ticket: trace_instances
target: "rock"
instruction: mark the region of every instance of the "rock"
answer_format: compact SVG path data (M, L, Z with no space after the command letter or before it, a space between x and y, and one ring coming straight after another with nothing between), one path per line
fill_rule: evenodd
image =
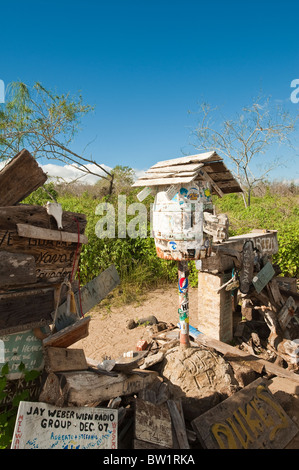
M183 407L188 401L188 406L193 406L203 413L222 399L232 395L238 389L238 383L235 378L231 367L222 357L213 352L195 347L183 349L179 346L173 348L166 353L160 372L161 376L168 383L170 391L174 398L182 398Z
M151 316L146 317L139 319L136 321L132 319L129 320L127 324L127 328L129 329L133 329L139 326L144 325L154 325L158 324L158 321L156 317L151 315Z

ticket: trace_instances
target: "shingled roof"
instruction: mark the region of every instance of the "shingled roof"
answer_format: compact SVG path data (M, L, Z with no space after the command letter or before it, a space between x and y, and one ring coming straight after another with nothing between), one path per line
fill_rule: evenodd
M243 192L239 184L225 165L221 157L214 151L204 153L158 162L146 171L133 185L135 187L160 186L194 182L199 181L207 181L211 183L213 193L222 196L229 193Z

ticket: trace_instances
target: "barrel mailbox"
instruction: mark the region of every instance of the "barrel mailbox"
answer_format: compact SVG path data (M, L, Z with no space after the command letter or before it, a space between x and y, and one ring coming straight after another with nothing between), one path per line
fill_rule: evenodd
M190 347L189 333L188 260L199 260L201 251L205 246L207 241L215 231L215 224L217 237L218 233L217 221L213 220L213 208L211 199L212 193L222 197L225 193L242 192L241 188L216 152L209 152L203 154L195 155L159 162L153 166L132 185L136 187L145 187L137 196L140 202L150 194L155 193L152 218L152 232L155 242L158 257L165 259L178 261L178 284L179 304L178 308L180 331L180 344L182 348ZM208 230L205 224L208 215L210 219L210 226ZM221 239L221 232L218 238Z
M155 241L157 256L164 259L173 260L198 260L200 257L200 252L204 243L203 222L203 211L212 208L210 183L195 183L179 184L174 187L160 187L158 188L153 207L153 234Z

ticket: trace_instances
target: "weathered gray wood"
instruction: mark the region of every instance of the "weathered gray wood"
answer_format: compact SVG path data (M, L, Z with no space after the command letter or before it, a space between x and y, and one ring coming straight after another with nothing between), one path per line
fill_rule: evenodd
M43 171L34 158L27 150L23 149L20 153L15 156L0 172L0 206L8 206L17 204L45 183L47 179L47 175Z
M46 240L64 242L72 243L87 244L88 240L86 236L81 234L71 233L60 230L47 229L38 227L32 225L24 224L17 224L17 232L20 237L25 237L29 238Z
M137 440L148 442L152 444L159 445L168 448L172 448L173 444L172 435L172 429L170 413L166 404L158 406L140 399L136 399L135 418L135 436Z
M0 332L2 335L4 331L11 328L15 328L34 323L38 325L40 321L42 325L46 320L49 324L53 321L51 316L54 306L54 292L53 288L44 289L37 289L25 290L17 292L11 292L0 294Z
M168 400L167 403L170 412L172 423L174 427L178 444L180 449L189 449L190 447L188 441L184 420L182 418L174 400Z
M223 193L219 186L211 177L204 169L200 169L199 173L202 175L204 180L209 182L213 185L212 186L218 195L219 197L223 197Z
M144 173L149 174L155 173L184 172L188 171L189 172L194 172L199 169L203 167L203 163L186 163L188 164L177 165L179 164L173 165L171 165L163 167L152 167Z
M58 347L65 348L88 336L89 323L91 319L90 317L86 317L77 321L73 324L55 333L53 333L43 340L43 345L46 346Z
M243 246L242 261L242 267L240 273L240 291L245 294L248 293L252 282L254 270L254 261L255 253L254 255L253 245L252 241L246 241Z
M10 231L17 232L17 224L26 224L47 229L57 230L57 222L53 216L49 215L45 207L33 205L21 204L16 206L2 207L0 205L0 225L1 231L7 231L8 236ZM86 215L67 211L63 211L62 218L63 231L78 234L78 224L80 234L83 234L87 223ZM3 241L0 235L0 246L6 241L8 237Z
M284 449L291 440L298 432L298 428L275 399L268 388L266 379L260 378L192 421L192 425L202 443L209 449Z
M215 252L221 252L227 248L229 248L237 251L240 253L242 252L243 246L246 241L252 241L254 247L262 254L272 255L278 253L278 246L277 231L271 230L272 231L260 230L255 230L251 232L241 235L231 237L220 245L213 247Z
M104 271L98 276L81 288L80 292L74 289L75 298L77 306L77 312L84 315L88 312L106 297L116 286L120 284L120 279L117 271L114 265L111 265ZM63 302L59 307L57 311L57 320L59 323L59 318L63 318L65 314L67 307L67 303ZM80 311L82 306L82 312Z
M275 272L271 263L269 262L253 277L252 282L258 294L259 294L272 278L275 274Z
M296 310L296 305L294 299L291 297L289 297L284 305L279 312L277 316L277 317L279 324L283 331L284 331L292 318L293 317Z
M179 165L184 164L206 162L219 161L223 160L218 156L216 152L212 151L211 152L207 152L199 154L182 157L172 159L163 161L161 161L152 166L151 168L159 168L167 166Z
M45 365L45 369L48 373L51 372L71 371L88 370L88 365L85 356L84 351L81 349L49 347L44 348Z
M132 186L134 187L151 186L157 186L166 185L164 186L182 183L187 183L191 182L195 180L197 175L195 174L191 176L188 176L174 177L151 179L141 179L141 178L135 182Z
M80 371L78 372L65 372L57 374L51 373L48 375L40 395L39 400L58 406L87 406L93 403L99 403L119 396L130 395L138 392L154 382L158 376L157 372L149 371L137 374L133 373L128 376L121 373L116 377L102 375L89 371Z
M17 286L34 283L36 282L36 269L34 257L29 255L11 253L4 251L0 253L0 288L12 286Z
M279 286L282 289L291 291L293 293L297 293L297 280L296 278L284 277L279 276L275 278L276 282Z
M73 243L36 239L34 238L19 237L16 231L4 231L0 229L0 251L8 251L15 254L23 254L34 257L36 269L36 278L37 282L59 283L64 281L66 277L70 277L72 272L76 272L77 265L81 248L81 244Z

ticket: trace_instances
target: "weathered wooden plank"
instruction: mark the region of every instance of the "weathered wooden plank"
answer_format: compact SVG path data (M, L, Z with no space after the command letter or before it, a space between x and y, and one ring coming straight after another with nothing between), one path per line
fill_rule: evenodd
M216 253L219 252L220 254L223 250L224 254L227 248L233 249L237 251L242 252L243 246L246 241L252 241L254 248L258 250L261 254L265 254L272 255L278 253L278 248L277 231L256 230L242 235L236 236L231 237L220 245L214 246L212 250Z
M0 205L0 227L2 231L17 231L16 224L26 224L48 229L57 230L57 223L54 217L48 214L46 207L22 204L16 206L2 207ZM68 211L63 211L62 218L63 231L78 234L78 224L80 234L83 234L87 223L86 215L84 214L76 213ZM0 236L0 245L2 240Z
M247 386L197 418L191 423L199 438L206 448L213 449L283 449L298 432L298 428L274 397L268 387L268 380L259 378Z
M186 432L185 424L184 421L181 416L174 400L168 400L167 403L170 413L172 422L175 430L176 436L178 443L180 449L190 449L190 448Z
M137 440L148 442L152 444L156 444L168 448L172 448L173 444L172 435L172 427L170 414L167 405L163 404L158 406L140 399L136 399L135 418L135 436Z
M273 277L275 274L274 268L270 262L269 262L253 277L252 282L258 294L259 294L268 283Z
M248 293L252 282L254 270L254 260L255 254L253 249L253 245L252 241L246 241L243 246L242 259L242 265L240 273L240 291L245 294Z
M289 297L284 305L278 313L277 317L279 324L283 331L284 331L292 318L293 317L296 310L296 305L294 299L291 297Z
M183 171L194 172L202 167L203 167L203 163L186 163L188 164L178 165L180 164L166 166L164 167L151 167L148 171L147 169L146 173L165 173L172 172L170 173Z
M173 177L157 179L152 179L148 180L140 179L135 182L132 186L134 187L149 186L155 186L168 185L191 182L195 180L197 176L196 172L194 175L185 177Z
M20 379L24 374L18 369L21 363L24 363L26 371L37 370L42 370L44 366L44 358L42 341L36 337L32 330L26 330L26 331L9 334L9 333L0 336L0 343L2 348L4 345L4 350L0 358L0 369L7 362L9 369L8 379L13 380Z
M52 322L52 314L54 307L54 292L53 288L43 289L36 289L0 294L0 333L11 328L25 326L32 323L38 324L42 324L46 321L50 323Z
M199 173L202 175L204 180L210 182L212 186L218 195L219 197L223 197L223 193L220 188L218 183L215 182L211 177L204 169L200 169Z
M62 282L72 273L75 261L78 262L81 246L76 243L37 239L34 238L20 237L16 231L0 230L0 251L9 251L10 253L23 254L34 257L36 270L36 282L46 282L57 283ZM77 258L75 258L77 253ZM76 265L74 271L76 270Z
M118 411L105 408L94 408L90 407L58 409L45 403L20 401L19 407L11 445L11 449L117 449L118 421Z
M88 366L83 349L64 348L50 347L44 348L45 364L45 370L48 372L75 371L84 370L88 370Z
M8 206L17 204L45 183L47 179L47 175L43 171L34 158L27 150L24 149L16 155L0 172L0 206Z
M133 373L128 376L121 373L116 377L112 377L107 375L100 375L94 372L88 371L81 371L77 372L66 372L57 374L51 373L47 376L46 380L38 400L59 406L87 406L92 403L100 403L115 397L129 395L137 393L157 380L158 373L153 371L139 371L138 374Z
M75 290L75 298L77 306L77 312L81 313L81 306L82 308L82 314L84 315L92 309L96 305L108 295L116 286L120 284L120 279L117 271L114 265L111 265L104 271L98 276L81 288L81 291ZM66 311L67 307L67 303L63 302L59 307L57 311L57 324L64 318Z
M25 237L33 239L38 239L54 241L73 243L86 244L89 242L86 236L81 234L65 232L61 230L55 230L42 228L31 225L25 224L17 224L17 232L20 237Z
M197 175L197 172L191 171L184 171L176 172L172 171L172 172L163 173L147 172L141 177L140 177L139 181L141 181L146 180L144 181L155 179L170 178L174 177L178 178L185 177L189 177Z
M297 293L297 280L296 278L284 277L279 276L277 277L276 278L276 282L279 286L281 289L288 290L294 293Z
M293 372L278 366L268 361L262 359L256 356L251 355L235 347L212 338L207 336L204 334L200 334L194 339L197 343L213 349L223 354L229 355L230 353L234 357L237 355L245 360L247 366L248 366L260 373L262 369L262 366L267 373L277 375L275 376L283 377L287 378L299 384L299 375Z
M53 333L43 340L43 345L46 346L65 348L88 336L89 323L91 319L90 317L86 317L77 321L73 324L55 333Z
M36 281L36 271L35 260L33 256L28 255L11 253L3 250L0 254L0 288L12 286L19 286L19 285L35 283Z
M207 152L199 154L182 157L172 159L163 161L161 161L152 166L151 168L158 168L168 166L185 164L192 163L206 162L217 161L222 161L221 157L218 156L216 152L212 151L213 152Z

